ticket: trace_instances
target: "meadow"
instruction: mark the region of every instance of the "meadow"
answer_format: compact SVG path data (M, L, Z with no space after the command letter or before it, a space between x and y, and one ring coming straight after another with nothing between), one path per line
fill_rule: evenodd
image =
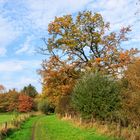
M95 129L87 129L76 126L69 122L70 121L61 120L54 115L47 115L49 116L43 115L39 115L37 116L31 117L21 125L21 128L15 131L11 131L5 139L6 140L114 140L114 139L109 137L98 134Z

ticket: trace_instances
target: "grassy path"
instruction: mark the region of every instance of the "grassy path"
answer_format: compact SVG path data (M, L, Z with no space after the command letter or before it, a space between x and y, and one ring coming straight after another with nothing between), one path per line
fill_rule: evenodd
M5 140L31 140L32 136L32 134L33 124L41 117L39 116L35 117L32 117L27 120L21 127L22 128L14 132L10 132L12 133L8 136L10 137L5 138Z
M60 120L54 115L47 116L43 115L39 115L41 116L32 117L23 124L21 128L17 131L11 133L8 138L4 139L7 140L113 140L112 138L108 138L108 137L97 134L97 132L95 132L95 129L83 129L75 126L71 123L67 121L61 120Z
M44 116L40 118L36 125L35 131L34 140L113 140L113 139L103 136L100 135L95 132L95 130L91 129L82 129L78 127L74 126L70 123L66 121L59 120L55 115L52 115L48 116Z
M32 127L32 136L31 140L35 140L35 134L36 132L35 131L38 126L37 124L39 124L40 118L43 116L38 117L38 118L34 123Z

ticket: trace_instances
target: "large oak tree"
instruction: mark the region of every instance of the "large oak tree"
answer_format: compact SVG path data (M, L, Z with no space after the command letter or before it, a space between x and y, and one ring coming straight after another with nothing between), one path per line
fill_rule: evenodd
M57 104L59 99L63 96L69 95L71 92L73 87L76 80L80 75L79 74L80 71L84 71L96 69L105 73L106 74L110 74L115 76L119 73L118 69L122 69L126 67L132 60L132 58L137 51L136 49L125 50L121 47L121 43L128 40L127 35L131 30L130 27L124 27L117 32L110 32L110 27L109 23L104 21L102 16L97 13L93 13L89 11L85 11L83 12L79 12L77 16L67 15L60 17L55 17L54 21L51 22L48 27L49 37L47 38L43 38L45 46L41 48L41 53L47 55L47 59L43 61L42 65L42 69L40 72L42 76L43 80L43 91L49 98L51 102L54 102L54 104Z
M93 13L89 11L84 11L86 12L79 12L77 16L76 17L72 17L72 15L67 15L60 17L56 17L53 22L50 23L48 27L49 37L48 39L45 38L43 39L46 44L46 46L42 48L41 49L42 53L47 54L54 56L58 56L63 60L67 60L69 64L74 64L76 63L78 67L84 67L85 69L85 66L90 67L90 68L96 65L96 68L98 65L99 69L99 70L103 69L112 74L116 74L118 71L117 67L118 68L126 66L131 60L131 56L135 54L138 51L134 49L129 50L125 50L121 47L121 43L128 40L127 35L131 30L130 27L126 27L122 28L119 32L111 32L109 31L110 27L109 23L104 21L102 16L101 15L97 13Z

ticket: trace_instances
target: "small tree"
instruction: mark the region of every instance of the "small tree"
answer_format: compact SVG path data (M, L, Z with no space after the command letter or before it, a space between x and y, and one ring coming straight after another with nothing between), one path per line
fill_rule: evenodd
M19 112L30 112L32 110L33 106L34 103L32 98L26 95L22 95L22 93L19 97L19 104L18 108Z
M6 95L8 99L8 104L7 111L17 111L18 109L18 103L19 93L14 89L11 90L10 89Z
M118 86L117 82L106 76L100 75L102 74L96 73L97 74L89 73L91 74L87 74L78 81L74 89L72 96L72 102L74 106L82 115L87 117L90 118L97 118L104 119L110 116L119 108L120 102L120 89Z
M30 84L29 85L24 87L21 92L27 95L28 96L33 97L31 98L37 97L35 96L39 93L36 91L36 88Z
M6 112L9 105L9 102L7 94L3 93L4 94L0 94L0 112Z

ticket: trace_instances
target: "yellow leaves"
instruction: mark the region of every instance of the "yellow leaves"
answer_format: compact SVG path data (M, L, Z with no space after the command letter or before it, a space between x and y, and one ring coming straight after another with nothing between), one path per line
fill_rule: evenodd
M140 90L140 58L139 58L135 60L134 63L129 65L127 71L125 72L125 76L131 85L132 87L130 88L133 88L135 90Z
M43 70L41 70L45 72L42 75L44 87L43 89L44 95L45 93L49 100L49 101L56 105L60 96L67 95L71 93L73 85L74 85L75 81L78 77L78 74L80 74L76 72L74 68L75 68L74 65L67 64L65 61L59 60L61 59L57 56L55 57L51 57L49 61L45 61L44 64ZM69 59L72 59L72 57L69 57Z
M121 60L125 59L126 55L125 53L120 53L120 56L119 56Z
M102 58L95 58L95 62L98 63L100 63L102 60Z
M109 60L108 57L104 57L103 60L105 62L107 62Z
M92 17L92 21L96 23L98 21L102 20L102 18L101 14L95 13L96 14Z
M128 51L124 52L121 52L119 56L120 62L121 64L125 65L129 64L131 60L130 57L130 52Z
M48 25L48 32L51 33L55 32L56 33L61 33L60 27L62 27L60 25L54 22L52 22L52 23Z
M48 29L48 31L51 35L53 33L57 33L62 34L63 32L63 28L65 31L66 28L70 28L69 27L72 23L72 19L71 15L65 15L67 16L59 17L55 17L55 20L49 24Z

